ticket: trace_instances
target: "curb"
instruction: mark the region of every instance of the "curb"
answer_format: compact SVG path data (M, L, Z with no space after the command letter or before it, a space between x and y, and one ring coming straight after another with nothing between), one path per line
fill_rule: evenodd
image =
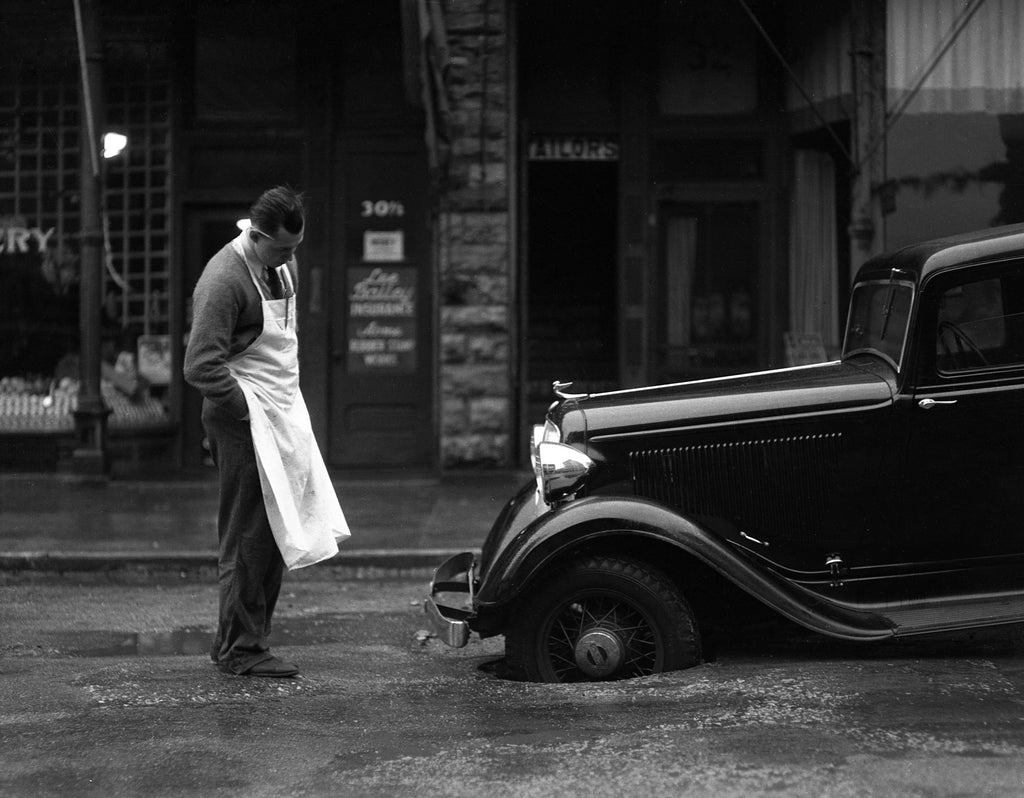
M0 552L0 572L26 572L90 573L129 570L162 571L190 571L200 569L217 569L217 554L213 552L179 552L175 553L127 552L48 552ZM317 566L352 570L357 575L375 576L381 573L413 571L431 571L447 558L459 554L462 550L446 549L367 549L344 551ZM299 573L308 569L299 569L290 573Z

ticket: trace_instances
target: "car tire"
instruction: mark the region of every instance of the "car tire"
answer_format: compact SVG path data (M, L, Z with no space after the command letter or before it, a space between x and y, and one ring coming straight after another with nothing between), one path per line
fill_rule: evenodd
M553 682L600 681L627 678L692 667L701 661L699 633L693 613L679 589L664 574L644 563L607 556L588 556L572 562L569 566L545 579L543 585L516 605L505 635L506 666L511 677L526 681Z

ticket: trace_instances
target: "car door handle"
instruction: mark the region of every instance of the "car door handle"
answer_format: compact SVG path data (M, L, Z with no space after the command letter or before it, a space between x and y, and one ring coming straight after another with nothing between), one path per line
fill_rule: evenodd
M926 398L919 400L918 405L921 408L927 410L939 405L951 405L956 404L957 400L954 399L950 400L937 400L929 398Z

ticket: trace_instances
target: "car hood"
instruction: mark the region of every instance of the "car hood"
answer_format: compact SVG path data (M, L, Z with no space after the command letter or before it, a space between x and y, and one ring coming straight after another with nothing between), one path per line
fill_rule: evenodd
M884 376L854 363L837 361L828 363L659 386L588 395L572 402L564 410L568 422L573 409L581 411L585 419L586 436L591 442L603 435L744 421L776 417L874 407L892 402L893 387Z

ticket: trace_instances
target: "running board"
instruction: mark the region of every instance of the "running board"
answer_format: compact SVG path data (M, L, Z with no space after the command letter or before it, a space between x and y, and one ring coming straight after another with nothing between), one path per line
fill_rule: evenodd
M898 609L886 608L882 613L894 624L896 637L924 634L1014 623L1024 623L1024 596L1017 594L979 598L965 601L961 598L954 602L922 602L916 605L906 605Z

